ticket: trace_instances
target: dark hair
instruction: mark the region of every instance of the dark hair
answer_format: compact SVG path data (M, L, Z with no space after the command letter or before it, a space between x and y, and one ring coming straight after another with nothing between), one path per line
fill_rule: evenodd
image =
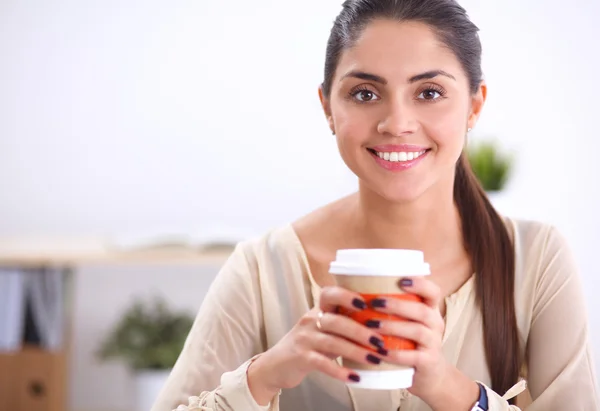
M464 245L470 256L472 265L476 273L476 300L482 314L485 351L493 389L502 395L518 381L521 362L521 358L514 300L514 283L515 257L511 239L502 219L492 206L472 170L464 153L457 162L454 186L454 200L461 216ZM375 19L388 19L401 22L406 21L421 22L430 26L444 45L454 52L466 73L472 94L477 91L482 81L481 56L481 45L477 28L469 19L465 10L455 0L346 0L343 4L343 9L336 19L327 46L323 88L323 95L330 97L332 81L342 52L352 46L367 25Z

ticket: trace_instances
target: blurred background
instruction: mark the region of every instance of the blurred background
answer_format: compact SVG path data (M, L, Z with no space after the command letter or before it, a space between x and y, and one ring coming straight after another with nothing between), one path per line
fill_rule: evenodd
M0 267L0 386L0 409L112 411L143 409L133 393L160 385L160 375L139 370L168 368L177 346L214 276L236 242L262 233L356 189L356 181L341 161L319 105L317 89L322 77L326 40L342 0L267 1L145 0L0 0ZM464 0L460 1L480 28L489 98L483 116L471 135L473 141L493 141L513 159L506 184L491 195L501 214L553 223L568 239L578 262L585 289L597 370L600 366L600 301L593 295L600 285L596 256L600 235L600 180L598 121L600 89L599 1L517 0L494 1ZM158 344L155 336L167 333L174 338Z

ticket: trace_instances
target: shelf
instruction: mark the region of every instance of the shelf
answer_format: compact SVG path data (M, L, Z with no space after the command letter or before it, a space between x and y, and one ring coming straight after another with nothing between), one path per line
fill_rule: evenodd
M108 247L101 241L94 239L60 240L20 239L0 239L0 266L15 266L24 267L93 265L116 264L166 264L170 265L187 264L222 264L233 251L233 247L220 247L213 249L199 249L177 246L151 247L137 250L119 250Z

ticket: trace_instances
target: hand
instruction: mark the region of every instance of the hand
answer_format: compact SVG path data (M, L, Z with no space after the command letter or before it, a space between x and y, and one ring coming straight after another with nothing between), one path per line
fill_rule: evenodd
M415 373L412 387L407 391L423 399L433 410L449 409L456 410L467 409L475 403L479 392L477 384L468 378L452 365L447 362L442 352L442 342L445 324L440 312L441 292L438 286L430 280L424 277L415 277L399 281L399 286L406 292L422 297L423 302L406 301L390 298L372 302L372 306L380 305L385 307L375 309L382 312L399 316L411 321L382 321L378 329L381 334L401 337L414 341L417 345L416 350L406 350L390 351L386 361L392 363L414 367Z
M259 405L266 405L280 389L292 388L300 384L308 373L317 370L343 382L355 381L358 376L349 369L343 367L333 360L339 356L361 363L368 364L379 363L388 352L380 348L383 344L382 336L375 331L345 316L335 313L338 306L354 312L368 308L360 295L339 287L324 287L322 291L318 308L313 309L303 316L287 335L282 338L277 344L257 358L248 369L248 380L251 392ZM363 347L372 347L378 354Z

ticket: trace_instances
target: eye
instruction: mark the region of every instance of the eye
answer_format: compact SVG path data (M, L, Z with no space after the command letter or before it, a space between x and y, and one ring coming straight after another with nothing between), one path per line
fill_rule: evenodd
M373 101L379 100L379 97L372 91L368 89L364 88L362 89L354 90L350 93L352 97L361 103L365 103Z
M422 100L431 101L435 101L439 99L444 96L444 94L443 90L439 90L431 87L422 91L417 97L418 99Z

